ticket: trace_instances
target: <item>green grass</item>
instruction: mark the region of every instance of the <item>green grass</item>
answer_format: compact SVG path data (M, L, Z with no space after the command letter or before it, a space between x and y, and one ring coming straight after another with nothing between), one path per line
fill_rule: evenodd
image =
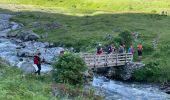
M61 8L65 9L70 10L78 9L79 11L82 10L94 10L111 11L117 11L115 12L122 11L144 11L148 12L155 11L167 10L169 9L170 1L168 0L1 0L0 3L15 4L23 4L27 5L42 6L52 8Z
M139 41L142 41L144 48L144 56L143 61L147 66L141 71L135 73L135 79L140 80L145 80L153 82L159 82L170 81L169 74L170 62L169 64L170 44L169 38L170 32L169 28L170 26L170 16L163 16L159 13L164 10L169 12L170 6L170 0L99 0L50 0L1 0L1 13L6 12L16 14L18 15L14 17L11 20L23 23L26 29L31 29L35 32L39 34L43 34L47 32L50 36L46 39L42 39L39 41L45 41L54 42L56 46L73 47L79 51L86 51L94 52L97 43L108 44L106 43L110 42L105 39L106 33L111 34L115 39L121 31L126 29L132 32L139 32ZM157 49L153 49L152 42L154 38L158 38L158 45ZM53 23L57 23L60 27L48 29L47 26L53 26ZM134 42L134 47L136 48L138 42ZM7 4L20 4L18 5L5 5ZM156 65L154 64L157 60Z
M71 94L71 97L69 97L69 100L102 100L102 97L98 96L95 95L93 90L91 89L90 91L90 89L84 92L85 91L83 91L81 87L72 86L68 84L64 85L58 85L58 91L61 91L59 95L59 96L56 97L52 96L52 87L54 83L53 81L52 83L52 76L50 75L37 76L35 75L27 75L23 77L23 76L22 72L18 69L1 65L0 66L0 91L1 95L0 96L0 100L66 100L67 98L67 96L66 96L68 93ZM83 94L83 92L84 93L84 97Z
M3 100L47 100L51 99L52 100L51 93L50 95L51 89L51 81L48 80L50 80L49 77L45 76L40 77L30 76L22 77L22 73L17 69L15 68L11 68L0 65L0 81L0 94L1 92L0 99ZM57 98L55 99L57 100ZM54 98L53 100L55 100Z

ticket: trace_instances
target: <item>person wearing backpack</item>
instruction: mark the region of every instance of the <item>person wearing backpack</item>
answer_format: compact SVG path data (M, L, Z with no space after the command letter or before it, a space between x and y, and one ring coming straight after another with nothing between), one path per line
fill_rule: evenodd
M103 50L100 43L99 46L97 48L97 53L95 54L99 55L103 53Z
M134 55L134 49L132 45L131 45L128 50L128 53L132 53L130 54Z
M120 53L124 53L125 52L125 48L123 47L126 47L122 44L120 44L118 52Z
M34 73L38 73L38 75L40 75L41 67L41 57L40 59L41 53L38 53L38 54L34 56L34 64L36 64L38 68L38 70Z
M112 45L108 46L107 51L108 54L114 53L116 50L115 46L114 45L113 43Z
M142 58L142 56L143 52L142 54L143 48L143 47L141 43L139 43L137 47L138 54L139 60L140 62Z

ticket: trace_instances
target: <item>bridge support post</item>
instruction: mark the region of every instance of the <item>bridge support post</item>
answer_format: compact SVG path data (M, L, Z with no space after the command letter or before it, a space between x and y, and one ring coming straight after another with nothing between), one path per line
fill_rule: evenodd
M118 58L118 54L116 52L116 65L117 67Z

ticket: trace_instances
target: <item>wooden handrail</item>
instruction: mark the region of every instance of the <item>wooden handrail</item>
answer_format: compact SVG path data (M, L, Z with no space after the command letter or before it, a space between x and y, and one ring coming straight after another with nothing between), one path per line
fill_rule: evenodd
M90 53L83 53L85 54L81 54L81 56L86 63L88 67L103 67L107 66L105 67L113 66L117 66L124 65L128 62L131 62L133 59L133 55L130 53L125 53L117 54L119 53L113 54L104 54L98 55Z

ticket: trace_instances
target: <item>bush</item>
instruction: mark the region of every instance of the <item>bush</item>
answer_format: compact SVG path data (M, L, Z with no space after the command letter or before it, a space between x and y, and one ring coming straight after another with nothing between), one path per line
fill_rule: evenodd
M170 69L169 71L170 67L168 66L167 65L167 61L163 61L159 59L153 59L155 60L147 61L149 62L145 64L147 65L143 68L139 70L135 71L134 76L136 80L141 81L156 82L163 83L169 81L170 81Z
M143 43L143 52L147 54L148 55L152 54L154 51L154 49L151 43Z
M120 38L122 43L123 43L127 46L125 47L128 47L132 44L133 38L130 31L126 30L124 31L122 31L119 35Z
M67 53L59 57L58 61L54 64L54 70L55 68L54 75L55 81L61 83L68 83L74 85L82 85L83 81L83 74L86 69L86 66L84 61L78 56L70 53Z

